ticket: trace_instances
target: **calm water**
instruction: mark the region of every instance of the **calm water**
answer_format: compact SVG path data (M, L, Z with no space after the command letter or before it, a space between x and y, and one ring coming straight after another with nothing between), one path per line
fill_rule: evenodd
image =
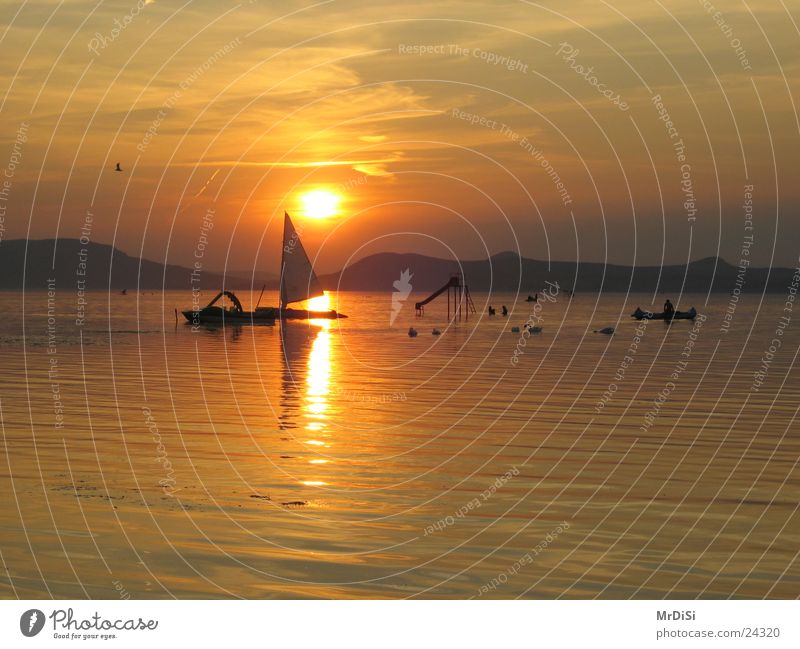
M90 295L85 324L76 327L76 295L66 288L57 292L50 336L46 293L0 293L5 317L0 325L3 371L0 393L3 444L0 448L0 597L38 597L438 597L797 597L800 593L800 565L798 374L800 306L779 336L784 297L749 296L738 304L729 332L720 333L728 297L684 296L678 309L695 305L707 318L702 322L649 323L643 330L627 316L636 306L651 306L649 295L559 296L536 312L543 333L522 339L509 329L528 320L533 306L504 295L490 298L513 309L511 318L477 316L448 328L445 305L430 305L424 319L415 319L412 293L390 327L391 295L340 294L338 309L353 316L341 322L195 331L175 319L173 309L191 306L189 293ZM781 342L763 377L755 377L774 337ZM592 333L605 325L618 327L613 337ZM417 339L405 335L410 323L420 330ZM479 311L488 297L475 295Z

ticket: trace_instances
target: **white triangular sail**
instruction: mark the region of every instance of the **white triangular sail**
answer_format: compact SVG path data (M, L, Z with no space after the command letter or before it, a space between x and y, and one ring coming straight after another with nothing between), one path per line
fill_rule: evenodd
M289 216L285 213L280 291L281 306L294 302L301 301L323 295L322 287Z

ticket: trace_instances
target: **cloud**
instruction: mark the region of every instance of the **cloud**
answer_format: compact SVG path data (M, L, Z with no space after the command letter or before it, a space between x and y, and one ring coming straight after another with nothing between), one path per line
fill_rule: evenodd
M400 156L388 158L367 160L329 160L295 161L276 160L268 161L236 160L205 160L189 162L176 162L172 166L181 167L266 167L300 169L334 167L350 167L369 175L387 175L386 170L381 171L386 164L400 160Z

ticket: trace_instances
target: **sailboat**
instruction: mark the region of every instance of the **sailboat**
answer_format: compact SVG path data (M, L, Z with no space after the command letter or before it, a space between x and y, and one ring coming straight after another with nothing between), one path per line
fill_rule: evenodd
M348 317L333 310L324 311L289 308L289 304L307 300L324 295L323 289L289 215L285 211L280 280L280 303L278 307L261 307L257 305L255 312L246 312L234 294L228 291L221 291L204 309L183 311L183 315L191 324L210 323L219 323L227 320L235 323L274 324L275 319L295 320L318 319L335 319ZM228 297L234 306L227 308L213 306L223 295Z
M324 291L288 213L285 212L280 281L280 304L279 308L265 307L257 308L256 313L271 313L278 319L332 319L348 317L331 309L326 311L288 308L289 304L307 300L324 295Z

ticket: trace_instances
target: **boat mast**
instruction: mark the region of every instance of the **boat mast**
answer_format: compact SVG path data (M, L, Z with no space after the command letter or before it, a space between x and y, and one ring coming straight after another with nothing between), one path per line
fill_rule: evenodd
M285 255L286 243L285 239L286 229L286 220L289 216L285 211L284 216L284 224L282 240L280 274L279 293L279 308L281 311L285 308L284 301L284 293L285 295L284 286L285 264Z
M263 284L262 287L262 289L259 296L258 301L256 305L256 309L257 311L260 304L261 298L263 297L263 293L265 289L266 285L267 284Z

